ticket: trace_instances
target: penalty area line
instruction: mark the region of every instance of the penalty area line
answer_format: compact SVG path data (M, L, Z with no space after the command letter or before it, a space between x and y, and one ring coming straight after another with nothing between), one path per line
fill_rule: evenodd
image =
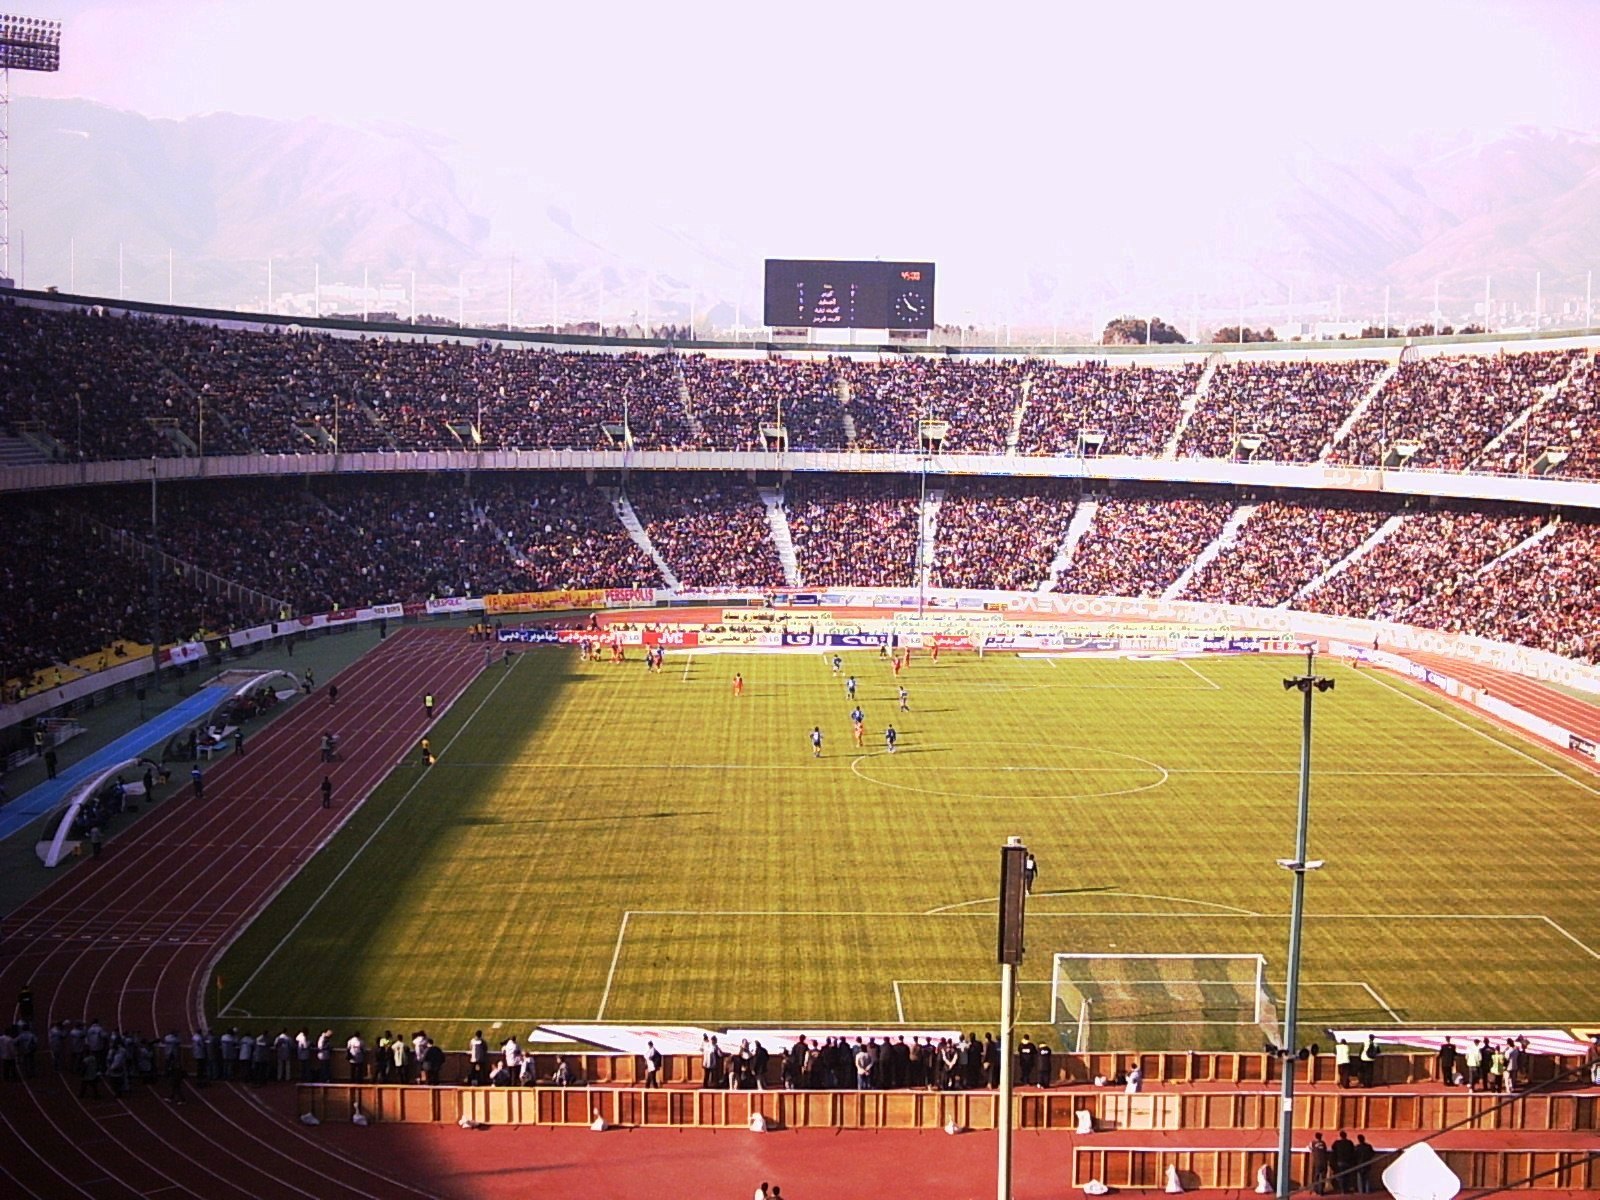
M621 954L623 944L632 910L625 910L621 921L602 996L595 1020L603 1021Z

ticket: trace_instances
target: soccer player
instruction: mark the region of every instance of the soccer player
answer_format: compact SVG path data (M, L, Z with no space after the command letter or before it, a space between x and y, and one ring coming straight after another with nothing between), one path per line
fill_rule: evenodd
M813 750L813 757L818 758L822 757L822 752L823 736L820 727L814 726L809 735L809 739Z
M859 747L863 744L864 726L864 713L858 704L850 714L852 724L854 744Z
M887 752L891 754L895 753L898 735L892 724L887 726L884 734Z
M902 686L898 689L899 703L899 710L905 712L909 712L908 697L908 693L906 688Z
M846 688L848 699L855 700L857 689L857 679L852 675L847 679Z
M831 663L833 675L837 676L841 674L843 665L841 656L835 654L832 658Z
M744 682L742 678L742 673L736 673L733 680L732 689L734 697L742 697L744 690Z

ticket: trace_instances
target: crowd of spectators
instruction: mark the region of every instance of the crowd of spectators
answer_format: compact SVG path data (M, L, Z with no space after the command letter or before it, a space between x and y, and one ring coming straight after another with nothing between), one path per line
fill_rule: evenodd
M125 653L124 644L148 644L152 628L151 570L146 557L129 558L106 545L84 518L86 511L108 516L114 509L103 494L94 504L70 496L37 494L7 497L7 554L0 557L0 676L7 700L66 681L62 665L87 656L103 655L104 665ZM167 640L230 628L247 620L249 608L207 593L180 574L164 572L161 579L162 627Z
M1406 613L1407 623L1527 645L1571 658L1600 663L1600 615L1595 598L1600 595L1600 524L1593 523L1589 520L1564 520L1553 533L1487 569L1425 599Z
M623 423L639 449L746 449L761 446L760 426L774 421L781 406L791 450L848 448L847 413L858 450L915 450L920 419L948 421L947 451L1002 454L1015 428L1022 454L1162 455L1204 370L1198 361L1165 366L911 355L876 360L727 357L660 352L571 351L451 338L344 337L292 328L266 332L202 322L0 304L0 428L38 433L60 458L101 460L211 453L409 450L614 448ZM1412 466L1521 472L1549 444L1572 450L1564 475L1600 476L1599 384L1578 350L1420 355L1401 364L1330 460L1376 465L1401 438L1419 442ZM1230 457L1241 434L1262 435L1261 457L1282 461L1316 460L1384 368L1376 359L1314 359L1221 363L1185 429L1177 452L1186 457ZM1492 453L1485 449L1531 406L1539 409Z
M1419 448L1403 465L1457 471L1474 467L1484 458L1487 446L1520 415L1544 397L1544 390L1564 382L1582 351L1570 350L1487 355L1432 355L1403 362L1347 436L1330 454L1330 461L1379 466L1402 439L1416 442Z
M1030 364L1026 409L1021 424L1018 453L1042 455L1075 455L1079 453L1154 457L1161 454L1177 426L1183 402L1195 392L1204 366L1198 363L1158 368L1091 362L1062 366L1040 361ZM1100 438L1094 445L1085 444L1084 434Z
M842 363L838 360L782 360L766 358L709 358L702 354L690 354L679 359L691 411L699 425L703 446L724 450L764 449L761 427L780 425L787 434L787 449L795 451L843 448L846 444L840 395Z
M1019 359L989 359L959 361L945 357L918 356L848 363L851 412L858 448L865 450L919 450L919 424L924 419L948 423L942 449L955 453L999 454L1005 451L1021 400L1029 364Z
M1384 363L1368 358L1224 363L1215 371L1180 440L1179 456L1217 458L1245 457L1284 462L1315 462L1332 442L1335 433L1384 370ZM1238 451L1238 438L1248 435L1260 436L1262 445L1251 455Z
M804 586L907 586L915 581L920 534L920 507L917 481L902 477L796 477L785 488L785 510Z
M1236 505L1226 500L1146 496L1138 497L1110 497L1100 500L1091 526L1080 541L1055 590L1065 593L1160 598L1203 549L1216 539Z
M1364 555L1295 602L1295 607L1319 612L1384 620L1404 620L1412 608L1432 596L1454 591L1489 562L1523 542L1538 529L1543 519L1535 515L1492 508L1488 511L1450 507L1406 513L1403 522Z
M587 483L580 475L538 475L483 476L475 480L475 497L489 525L514 551L516 570L508 590L536 591L596 587L660 587L663 583L658 567L648 554L631 539L616 510L615 489Z
M948 486L938 511L935 558L931 578L933 586L1003 590L1034 590L1047 581L1074 511L1076 486L1059 480L1015 481L961 479Z
M1231 543L1225 546L1191 578L1181 594L1182 599L1269 607L1289 603L1299 591L1347 556L1376 531L1389 514L1364 499L1321 502L1272 500L1261 504L1242 524Z
M733 477L695 474L647 475L631 475L625 492L650 539L682 585L689 588L728 586L762 588L781 587L785 581L765 507L751 485Z
M1554 448L1568 451L1568 457L1556 468L1561 475L1589 479L1600 478L1600 371L1592 358L1577 369L1567 384L1534 412L1522 430L1516 432L1483 462L1483 468L1501 473L1521 473L1534 469L1546 450Z
M516 581L515 563L489 527L477 520L461 477L327 477L308 486L276 480L204 481L159 490L162 549L180 560L281 601L297 612L322 612L374 603L401 602L496 591ZM113 522L139 506L114 503L107 508Z

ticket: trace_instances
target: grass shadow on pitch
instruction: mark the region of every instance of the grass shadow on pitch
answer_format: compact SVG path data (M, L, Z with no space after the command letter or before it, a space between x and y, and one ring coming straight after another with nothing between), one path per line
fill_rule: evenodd
M575 817L547 818L508 818L465 816L456 818L448 823L458 826L475 826L490 827L511 826L526 827L630 821L644 821L716 815L713 810L681 810L626 814L622 813Z

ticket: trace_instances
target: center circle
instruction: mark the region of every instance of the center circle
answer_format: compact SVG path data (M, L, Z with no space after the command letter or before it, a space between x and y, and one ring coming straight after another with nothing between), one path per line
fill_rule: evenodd
M1170 774L1162 765L1136 755L1100 747L1033 743L960 742L917 745L894 755L882 750L853 758L850 770L866 783L925 795L980 799L1092 799L1134 794L1158 788L1167 782ZM1087 783L1100 776L1108 786L1061 792L1047 783L1064 775ZM972 777L978 786L993 787L998 779L1014 785L1002 792L954 786L962 776ZM884 778L884 771L892 762L900 779ZM1019 763L1011 752L1021 750L1030 761ZM1042 748L1054 762L1040 762ZM903 770L900 763L912 763L910 771ZM925 763L923 753L937 760Z

